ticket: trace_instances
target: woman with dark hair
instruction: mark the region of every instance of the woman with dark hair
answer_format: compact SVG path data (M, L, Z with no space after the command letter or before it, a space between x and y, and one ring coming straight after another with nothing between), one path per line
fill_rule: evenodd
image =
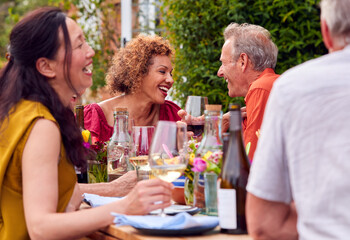
M74 167L86 167L86 153L79 129L75 123L74 115L70 107L70 102L73 95L78 95L92 84L92 59L94 52L86 42L81 28L58 8L41 8L30 13L15 26L10 34L9 61L0 73L0 204L0 239L65 239L78 238L112 223L113 219L109 212L117 212L127 214L144 214L155 209L170 206L171 184L157 179L139 182L133 190L122 200L97 208L80 211L75 211L81 202L81 193L76 178ZM163 204L153 204L161 200Z
M129 117L134 120L135 126L150 126L155 125L159 120L178 121L180 118L177 113L181 109L176 104L165 99L169 91L173 84L171 58L174 52L168 41L158 36L140 35L128 42L125 48L120 49L112 61L111 66L107 74L107 81L109 89L115 96L105 101L99 103L95 103L85 106L84 112L85 128L91 131L92 136L96 137L101 141L107 141L112 136L114 120L113 112L116 107L127 107L129 113Z

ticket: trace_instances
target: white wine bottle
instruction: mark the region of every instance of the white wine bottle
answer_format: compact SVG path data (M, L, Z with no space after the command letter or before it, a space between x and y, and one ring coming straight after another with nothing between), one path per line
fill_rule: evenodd
M250 163L246 154L242 138L242 129L241 125L242 119L239 105L230 105L229 109L230 111L230 135L228 148L225 157L221 178L220 186L218 190L218 212L221 232L232 234L246 234L247 232L245 212L246 192L246 188L250 167Z

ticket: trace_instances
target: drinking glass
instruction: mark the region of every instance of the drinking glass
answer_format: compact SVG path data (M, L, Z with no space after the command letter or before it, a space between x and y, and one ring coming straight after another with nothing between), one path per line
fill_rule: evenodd
M129 157L129 159L130 163L134 166L137 174L137 179L140 180L149 179L150 168L149 165L148 160L149 150L151 143L151 142L155 128L154 126L134 126L132 131L133 145L131 153L131 157Z
M193 138L197 138L201 136L203 132L204 128L204 121L205 123L204 117L205 105L209 103L207 97L197 96L188 96L187 99L185 107L185 111L186 111L188 115L186 116L187 128L188 131L192 131L194 134Z
M187 129L185 124L178 123L166 121L159 121L156 128L149 153L149 162L151 170L152 176L156 177L168 182L172 182L182 175L182 174L186 168L189 156L187 150L187 134L186 136ZM162 208L160 215L163 216L165 215Z

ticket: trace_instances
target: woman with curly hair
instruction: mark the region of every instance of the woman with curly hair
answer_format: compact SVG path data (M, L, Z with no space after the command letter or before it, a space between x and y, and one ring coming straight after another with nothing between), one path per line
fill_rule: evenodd
M116 54L112 61L111 66L107 75L107 83L110 91L117 96L96 104L96 103L85 106L84 112L85 128L90 130L91 134L96 137L101 141L107 141L112 136L114 120L113 112L116 107L127 107L130 116L134 121L136 126L146 126L155 125L160 120L178 121L181 118L176 113L181 109L176 104L165 99L169 90L173 85L171 57L174 52L168 41L158 36L154 36L138 35Z

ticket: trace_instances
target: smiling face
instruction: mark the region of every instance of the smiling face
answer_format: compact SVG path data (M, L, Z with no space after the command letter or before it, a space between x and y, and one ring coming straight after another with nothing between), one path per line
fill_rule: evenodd
M231 97L236 97L245 96L247 89L247 84L244 77L241 66L240 59L234 61L232 57L232 50L233 46L232 39L228 39L224 44L222 48L222 51L220 59L221 63L222 63L218 71L217 75L224 78L228 84L227 87L229 91L228 95Z
M67 18L67 26L71 37L72 49L72 61L70 74L72 83L75 88L79 94L85 91L85 89L92 85L92 67L93 69L92 62L93 64L92 58L95 54L94 50L90 46L86 41L82 30L76 23L76 22L69 18Z
M163 104L167 95L168 90L171 88L174 82L172 76L172 70L173 70L170 58L167 56L161 56L154 56L151 60L152 63L149 67L147 75L144 78L141 85L140 92L151 102L157 104Z
M69 70L69 74L72 85L74 89L71 88L67 82L64 75L64 65L65 51L64 38L62 28L59 31L60 46L56 55L55 59L50 62L53 68L55 75L53 79L51 79L51 84L61 97L61 98L66 104L66 101L62 99L62 95L66 96L70 99L75 93L81 94L89 87L92 85L92 58L95 54L94 50L90 47L86 41L82 30L76 23L76 22L69 18L67 18L66 21L67 28L70 38L72 50L72 55L71 62Z

